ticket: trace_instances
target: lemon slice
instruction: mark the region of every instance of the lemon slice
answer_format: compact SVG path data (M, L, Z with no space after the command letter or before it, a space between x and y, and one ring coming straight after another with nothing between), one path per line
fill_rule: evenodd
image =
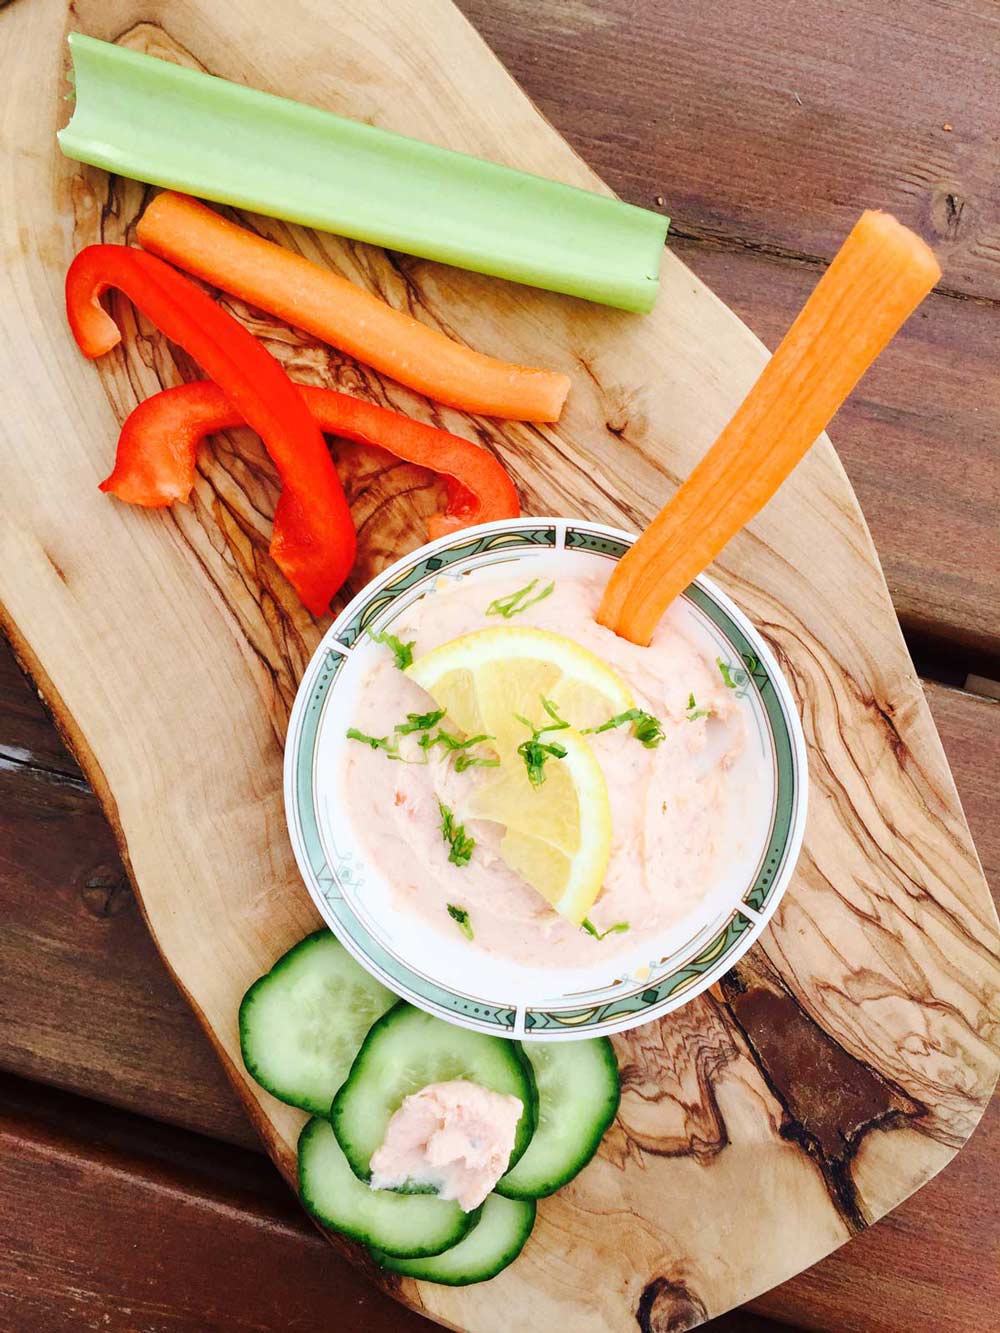
M612 826L607 786L599 764L587 742L570 728L550 735L566 749L565 759L548 758L544 766L545 781L536 788L529 782L525 766L518 755L503 765L496 780L482 784L472 795L468 812L474 817L497 821L507 828L499 849L504 861L540 894L562 915L579 926L600 892L610 856Z
M407 670L407 675L431 694L435 701L468 736L484 732L492 736L500 757L506 761L528 735L515 715L519 714L542 724L541 697L555 702L561 714L577 731L599 725L634 705L634 697L619 676L592 652L564 636L540 629L509 626L476 631L447 642L419 658Z
M503 859L564 916L579 925L600 891L611 853L611 817L606 783L598 761L578 729L596 726L635 705L626 683L593 653L561 635L542 630L510 626L472 632L447 643L414 661L405 674L423 687L466 735L488 733L502 761L494 780L482 783L473 793L468 814L503 824L506 830L500 849ZM565 746L566 758L550 757L544 764L545 781L533 787L517 747L531 735L516 715L524 716L540 727L547 722L540 699L550 700L572 727L545 734L541 739Z

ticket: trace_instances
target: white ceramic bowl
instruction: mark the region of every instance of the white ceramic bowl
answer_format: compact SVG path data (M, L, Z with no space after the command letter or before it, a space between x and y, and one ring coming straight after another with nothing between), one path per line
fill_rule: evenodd
M383 631L442 577L517 561L532 578L531 562L544 555L547 569L617 561L635 540L624 532L585 521L522 518L466 529L426 545L387 568L348 605L328 631L305 672L292 712L285 758L285 799L290 835L302 876L323 918L356 959L395 992L424 1009L462 1026L512 1038L573 1039L621 1031L667 1014L700 993L728 970L762 932L789 882L799 853L806 816L807 770L805 747L793 697L768 647L748 620L711 581L701 576L683 595L683 609L713 641L737 682L735 697L747 713L752 780L762 784L766 806L756 847L710 886L698 915L650 940L584 968L529 968L470 947L456 931L454 941L394 904L392 887L366 857L338 796L345 735L360 682L375 651L368 633Z

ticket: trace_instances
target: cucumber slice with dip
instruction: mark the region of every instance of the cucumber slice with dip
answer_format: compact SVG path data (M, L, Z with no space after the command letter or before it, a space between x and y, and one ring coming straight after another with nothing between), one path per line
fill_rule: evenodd
M396 999L352 960L333 935L323 930L302 940L248 990L240 1010L241 1045L247 1067L260 1084L288 1103L321 1112L304 1127L299 1142L299 1189L304 1207L323 1224L368 1245L379 1265L404 1275L448 1285L464 1285L491 1279L519 1255L535 1222L535 1200L560 1188L590 1160L618 1108L619 1086L615 1055L608 1039L559 1044L520 1043L457 1028ZM372 1157L386 1143L390 1122L409 1097L404 1114L428 1095L446 1100L465 1087L460 1113L476 1105L482 1118L482 1097L518 1098L506 1111L510 1166L484 1204L476 1206L496 1174L490 1175L464 1204L436 1193L440 1180L409 1177L409 1167L387 1188L372 1188ZM489 1121L481 1118L469 1146L477 1150L490 1140ZM457 1123L467 1131L474 1121L460 1117Z
M432 1086L463 1079L491 1092L518 1098L523 1108L516 1130L510 1164L517 1163L529 1144L536 1122L537 1099L531 1065L515 1042L458 1028L401 1001L375 1022L359 1051L346 1081L335 1097L330 1114L334 1132L353 1171L361 1181L371 1180L371 1158L385 1140L388 1124L406 1098ZM426 1191L429 1185L417 1183L395 1187L407 1191Z
M301 1200L308 1211L323 1224L390 1255L414 1258L438 1254L460 1242L478 1223L480 1209L465 1213L457 1203L426 1195L406 1195L390 1191L374 1190L358 1179L349 1166L326 1119L316 1117L308 1122L299 1138L299 1186Z

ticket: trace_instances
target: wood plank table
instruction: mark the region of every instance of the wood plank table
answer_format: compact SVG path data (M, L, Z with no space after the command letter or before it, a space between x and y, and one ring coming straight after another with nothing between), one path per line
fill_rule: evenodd
M943 257L947 283L929 299L834 423L832 434L867 515L991 885L1000 887L1000 684L1000 452L1000 15L991 0L915 0L907 6L848 0L836 4L694 6L669 0L461 0L464 10L546 114L619 194L671 213L673 247L766 342L773 346L861 206L885 205L932 240ZM0 1330L159 1329L430 1329L428 1323L377 1294L313 1233L267 1161L213 1054L147 937L100 807L8 653L0 653ZM1000 1159L1000 1115L995 1102L968 1145L942 1174L886 1219L808 1272L709 1326L719 1329L983 1330L1000 1304L1000 1218L994 1181Z

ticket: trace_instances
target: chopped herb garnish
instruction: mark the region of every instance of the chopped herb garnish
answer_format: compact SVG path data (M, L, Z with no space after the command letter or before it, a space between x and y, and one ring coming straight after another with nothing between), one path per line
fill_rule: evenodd
M413 662L413 649L415 642L403 643L398 637L387 631L371 635L374 642L388 646L393 653L396 667L401 670L406 670Z
M408 734L419 731L427 731L438 723L445 714L445 710L441 709L422 714L408 713L406 722L399 724L395 727L396 734Z
M508 619L547 598L554 591L554 582L550 582L547 586L534 596L530 596L538 583L537 577L524 587L506 597L494 600L488 607L486 612L487 616L498 615Z
M719 657L716 661L726 687L733 690L737 689L740 683L737 679L735 679L730 666Z
M499 758L481 757L463 753L456 756L454 767L456 772L461 773L472 767L492 767L499 766L500 762Z
M406 721L395 726L393 738L372 736L352 727L346 733L348 738L367 745L373 750L382 750L389 758L408 763L427 764L431 750L438 746L455 755L455 770L460 773L472 767L494 767L499 765L499 758L468 753L471 748L495 738L484 733L463 739L441 729L432 730L445 715L445 710L435 710L424 714L408 713ZM421 759L406 759L400 751L397 737L420 732L416 742L423 753Z
M698 709L695 698L694 693L689 693L689 697L687 707L687 721L694 721L702 717L706 717L711 716L712 709Z
M560 717L556 705L545 698L541 698L542 707L553 721L540 728L518 713L515 718L532 732L531 738L518 746L517 753L524 759L530 784L538 788L545 780L544 765L548 758L565 758L567 753L566 747L557 742L541 742L540 737L550 732L569 728L570 723Z
M391 740L387 737L377 737L361 732L358 728L350 727L346 733L347 738L366 744L373 750L383 750L389 758L398 760L402 759L395 739Z
M628 723L632 723L632 735L641 742L645 748L656 748L664 738L663 726L654 715L637 708L633 708L616 715L600 726L585 729L585 734L604 732Z
M480 734L463 740L453 734L439 729L436 733L423 735L418 742L423 749L429 750L439 745L451 752L463 750L494 738L490 735Z
M544 765L548 757L560 759L565 758L567 753L566 747L556 742L544 743L532 739L522 743L516 752L524 759L529 780L533 786L538 787L545 781Z
M656 717L646 712L642 712L633 722L632 735L646 748L656 748L664 738L663 727Z
M439 808L442 820L441 827L442 837L450 846L448 861L458 866L468 865L475 845L475 839L466 833L463 825L455 821L453 811L439 800Z
M465 909L449 903L446 906L448 914L458 925L466 937L470 941L474 939L474 933L472 928L468 911Z
M455 756L454 765L456 772L461 773L472 767L493 767L499 765L499 759L487 756L479 756L468 753L471 748L495 738L491 735L479 734L463 740L451 733L440 729L433 733L428 728L418 740L418 744L425 754L425 759L435 747L440 746ZM443 713L423 715L434 718L431 726L439 720Z
M599 931L589 919L584 918L581 924L582 929L599 941L611 934L618 934L627 932L630 928L629 922L620 922L613 925L603 931Z

